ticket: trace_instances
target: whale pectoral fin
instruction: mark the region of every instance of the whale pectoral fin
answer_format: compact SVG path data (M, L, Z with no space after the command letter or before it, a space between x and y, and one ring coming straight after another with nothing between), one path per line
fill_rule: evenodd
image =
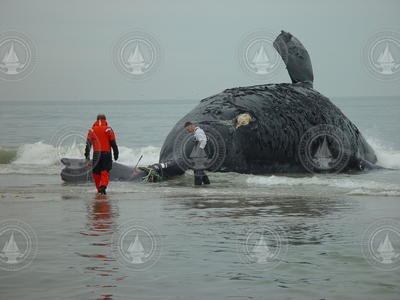
M70 159L67 158L63 158L60 160L63 165L68 166L71 164L71 163Z
M287 32L281 31L280 35L274 41L273 45L284 61L291 79L294 84L301 84L307 87L313 87L313 71L310 57L307 51L304 47L299 40L289 33Z
M362 170L372 170L387 169L385 168L380 166L368 161L368 160L363 159L359 159L359 169Z

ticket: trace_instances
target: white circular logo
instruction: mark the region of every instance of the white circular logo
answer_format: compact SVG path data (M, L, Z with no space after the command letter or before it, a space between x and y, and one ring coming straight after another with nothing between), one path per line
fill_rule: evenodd
M400 267L400 222L396 220L386 219L382 220L379 220L371 224L364 233L362 241L362 253L369 264L378 269L390 271Z
M261 270L272 269L282 262L287 253L288 247L287 241L283 231L277 228L272 228L268 226L261 226L245 231L244 233L245 239L238 241L237 247L239 255L242 261L249 264L252 268Z
M116 44L113 51L113 60L114 64L119 71L128 78L134 80L147 78L158 68L161 58L161 53L159 44L153 36L147 33L140 31L133 31L123 36Z
M378 33L377 33L369 39L364 49L364 62L370 74L376 79L389 81L399 79L400 77L400 35L398 32L390 31L383 31Z
M53 135L51 138L50 143L52 145L56 148L56 152L59 160L63 158L69 158L84 159L84 154L86 143L88 129L82 126L74 125L68 125L59 128ZM91 170L99 161L99 159L92 162L91 168L85 166L81 164L73 164L68 167L68 174L71 176L77 176L88 175ZM91 151L93 152L93 147Z
M37 253L37 237L32 227L23 221L11 219L0 222L0 268L9 271L15 271L20 270L30 265L34 259Z
M118 228L117 232L113 234L112 243L113 252L117 260L123 265L131 269L138 271L142 271L148 269L156 263L160 257L161 253L161 242L160 235L156 229L152 226L142 222L132 221L122 225Z
M218 131L209 125L205 124L200 124L198 127L203 130L206 136L206 143L204 148L201 148L201 141L198 141L195 137L195 133L190 133L186 131L186 129L182 127L182 131L178 135L175 140L173 149L174 159L180 168L184 171L188 169L197 170L217 171L223 163L226 157L226 147L224 138Z
M279 54L273 46L275 38L269 31L257 31L246 36L241 42L238 49L238 57L241 68L247 74L256 79L264 80L269 79L276 75L283 68L284 64ZM284 53L288 49L282 49Z
M18 81L28 76L34 69L37 59L36 49L32 41L26 36L17 32L9 31L11 32L0 33L0 78L7 81Z
M350 157L350 143L346 134L338 128L332 125L322 124L323 125L318 125L311 128L304 133L300 139L298 150L298 156L301 163L305 169L312 173L337 173L344 169L348 164Z

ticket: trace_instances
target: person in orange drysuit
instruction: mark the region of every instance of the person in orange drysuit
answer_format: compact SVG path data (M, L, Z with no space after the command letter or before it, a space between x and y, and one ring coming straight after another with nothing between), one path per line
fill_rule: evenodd
M85 151L85 157L89 164L91 146L93 146L92 174L98 193L105 195L109 180L109 172L112 167L112 163L111 148L112 148L115 162L118 158L119 152L114 132L107 124L106 118L104 114L99 114L96 121L88 132Z

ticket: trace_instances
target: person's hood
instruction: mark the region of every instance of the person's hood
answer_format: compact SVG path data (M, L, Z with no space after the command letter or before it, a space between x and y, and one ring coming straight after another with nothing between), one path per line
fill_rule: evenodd
M105 120L96 120L93 125L93 127L98 126L108 126L107 121Z

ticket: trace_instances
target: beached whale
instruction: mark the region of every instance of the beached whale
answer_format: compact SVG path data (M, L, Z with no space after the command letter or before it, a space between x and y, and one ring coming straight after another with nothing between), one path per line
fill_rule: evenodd
M300 41L289 33L282 31L273 44L275 48L281 56L293 83L268 84L228 89L216 95L201 100L199 105L177 122L166 138L160 153L159 164L150 169L159 171L161 177L169 177L183 174L190 166L190 159L185 158L193 147L193 142L183 127L185 122L190 121L205 129L208 136L207 151L210 163L206 169L213 171L261 174L282 173L329 172L374 169L377 159L373 149L366 141L358 129L329 99L313 89L313 71L309 54ZM78 182L91 180L91 174L86 172L84 160L62 159L65 166L61 173L62 179L67 182ZM137 170L114 162L109 179L126 181L143 179L148 170Z
M180 143L179 140L183 140L184 123L190 121L202 127L213 141L209 154L211 162L207 169L214 171L261 174L274 173L286 173L360 170L366 168L374 168L377 157L358 129L329 99L313 89L313 72L309 54L300 41L289 33L282 31L273 44L287 66L292 83L268 84L228 89L216 95L201 100L199 105L181 119L177 123L168 135L161 149L160 162L167 165L163 172L170 176L182 174L186 168L190 168L190 162L184 158L189 149L177 149L177 144L185 148L194 147L189 141ZM329 159L334 160L340 155L340 161L333 162L335 166L330 165ZM224 145L217 149L222 139Z

